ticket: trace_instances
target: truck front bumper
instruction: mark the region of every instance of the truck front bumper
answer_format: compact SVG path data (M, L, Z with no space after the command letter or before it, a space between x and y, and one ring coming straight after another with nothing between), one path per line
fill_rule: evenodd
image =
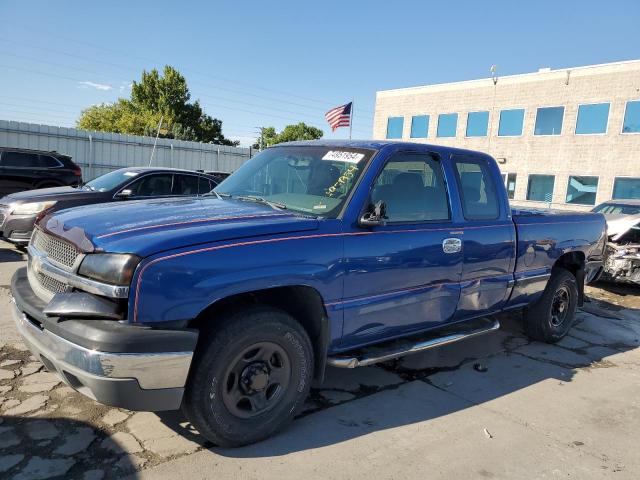
M31 352L52 372L56 372L65 383L81 393L103 404L134 410L157 411L179 409L197 338L197 332L181 330L159 330L141 326L135 326L111 320L64 320L48 318L41 313L43 306L30 288L25 272L22 268L12 278L12 291L13 299L12 312L17 328Z

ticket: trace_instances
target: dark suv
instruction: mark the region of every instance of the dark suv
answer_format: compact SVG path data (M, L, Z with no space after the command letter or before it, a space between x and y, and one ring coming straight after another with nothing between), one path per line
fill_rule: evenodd
M0 197L13 193L21 191L42 188L64 186L76 186L81 184L82 178L81 168L72 161L70 157L53 151L49 152L33 150L0 148Z

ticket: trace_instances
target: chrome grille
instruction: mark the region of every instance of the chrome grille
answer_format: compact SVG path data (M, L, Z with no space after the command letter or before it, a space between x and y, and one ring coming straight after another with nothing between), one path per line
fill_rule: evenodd
M37 275L41 287L53 293L62 293L68 290L68 286L64 283L57 280L45 274L38 272Z
M38 250L45 253L49 259L69 268L73 267L79 253L74 246L45 233L39 229L36 229L31 240L32 245Z
M3 224L5 219L5 214L2 212L0 212L0 226L1 228Z

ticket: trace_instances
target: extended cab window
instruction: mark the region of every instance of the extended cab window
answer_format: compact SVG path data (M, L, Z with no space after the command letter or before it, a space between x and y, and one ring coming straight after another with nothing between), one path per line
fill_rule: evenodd
M463 212L465 218L470 220L491 219L497 219L499 216L499 205L495 185L487 167L484 162L454 156L454 165L460 192L461 192Z
M428 154L400 153L392 157L387 163L374 184L371 196L371 204L382 200L385 204L389 222L412 222L446 220L450 218L447 193L440 162Z

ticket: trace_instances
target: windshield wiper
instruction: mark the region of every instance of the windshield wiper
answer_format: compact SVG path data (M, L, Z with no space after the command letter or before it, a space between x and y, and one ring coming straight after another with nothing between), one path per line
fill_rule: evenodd
M251 201L258 203L262 203L270 206L277 209L287 209L287 205L277 202L271 201L259 196L249 195L240 195L233 197L240 200Z
M201 195L202 197L215 196L219 199L221 199L227 194L220 194L212 190L212 191L205 193Z

